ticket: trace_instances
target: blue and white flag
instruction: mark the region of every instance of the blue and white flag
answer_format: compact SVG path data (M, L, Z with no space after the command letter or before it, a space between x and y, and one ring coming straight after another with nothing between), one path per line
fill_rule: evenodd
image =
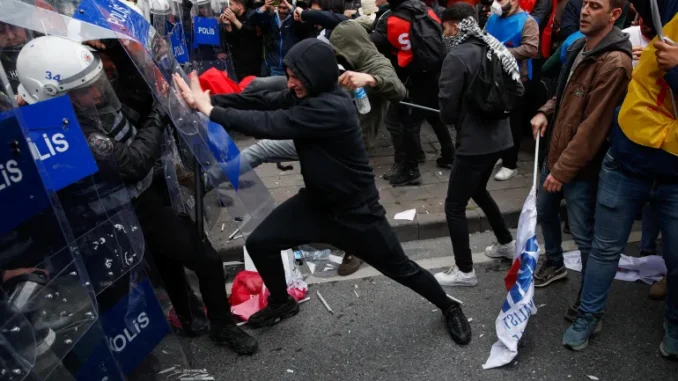
M536 191L537 157L539 141L538 138L535 151L535 164L533 185L521 211L518 227L516 243L516 249L512 266L505 277L505 282L508 292L495 323L498 341L492 346L490 355L482 369L487 369L499 367L509 363L518 355L518 344L526 328L530 316L537 313L537 308L534 301L534 275L539 256L539 247L536 236L537 213L536 202Z

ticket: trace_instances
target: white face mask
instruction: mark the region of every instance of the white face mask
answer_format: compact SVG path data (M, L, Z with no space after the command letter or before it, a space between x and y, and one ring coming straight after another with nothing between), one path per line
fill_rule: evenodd
M498 16L501 16L503 12L502 7L502 6L499 2L495 1L494 1L491 6L491 13Z

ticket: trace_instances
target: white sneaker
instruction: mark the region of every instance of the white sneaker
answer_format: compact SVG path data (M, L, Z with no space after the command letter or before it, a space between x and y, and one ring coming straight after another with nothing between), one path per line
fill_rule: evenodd
M512 259L514 258L515 248L516 243L514 239L512 242L503 245L496 242L490 246L486 247L485 251L485 255L490 258L505 258Z
M501 167L503 163L503 159L500 158L495 164L494 166L495 168L497 167Z
M476 286L478 282L476 274L474 270L469 273L464 273L459 270L456 266L452 266L449 270L435 274L435 277L441 286L452 286L469 287Z
M497 173L494 177L496 181L504 181L508 180L517 175L517 169L509 169L505 167L502 167Z

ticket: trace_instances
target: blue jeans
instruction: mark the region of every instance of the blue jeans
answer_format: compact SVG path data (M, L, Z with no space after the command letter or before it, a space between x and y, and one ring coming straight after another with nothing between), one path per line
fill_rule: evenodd
M650 202L659 220L663 238L664 257L668 272L665 318L671 324L678 325L678 184L653 181L651 178L642 178L622 171L616 159L608 151L600 173L598 195L595 216L595 234L584 280L580 311L584 313L602 313L616 273L619 260L626 246L634 220L645 203Z
M557 266L563 266L562 233L561 220L559 215L561 200L565 198L569 221L569 225L574 239L581 253L582 265L582 274L585 269L593 238L594 213L596 200L597 180L575 180L563 186L560 192L553 193L547 192L542 186L549 173L545 163L542 168L537 204L538 218L541 224L545 245L545 252L549 262Z
M656 255L657 253L656 241L660 232L660 225L658 219L653 207L649 204L647 204L643 207L642 216L642 232L640 246L640 250L646 253Z

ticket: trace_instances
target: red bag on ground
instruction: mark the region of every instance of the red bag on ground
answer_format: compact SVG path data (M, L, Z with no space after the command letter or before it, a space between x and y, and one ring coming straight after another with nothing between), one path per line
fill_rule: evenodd
M235 315L247 321L251 315L266 307L268 300L270 294L258 272L243 270L237 274L232 287L231 295L228 300L231 304L231 312ZM293 297L297 302L305 298L307 293L307 287L301 280L302 285L287 287L288 294Z
M238 94L242 91L239 84L229 78L226 73L215 68L211 68L198 77L203 91L210 90L212 95L223 94L229 94L233 93Z

